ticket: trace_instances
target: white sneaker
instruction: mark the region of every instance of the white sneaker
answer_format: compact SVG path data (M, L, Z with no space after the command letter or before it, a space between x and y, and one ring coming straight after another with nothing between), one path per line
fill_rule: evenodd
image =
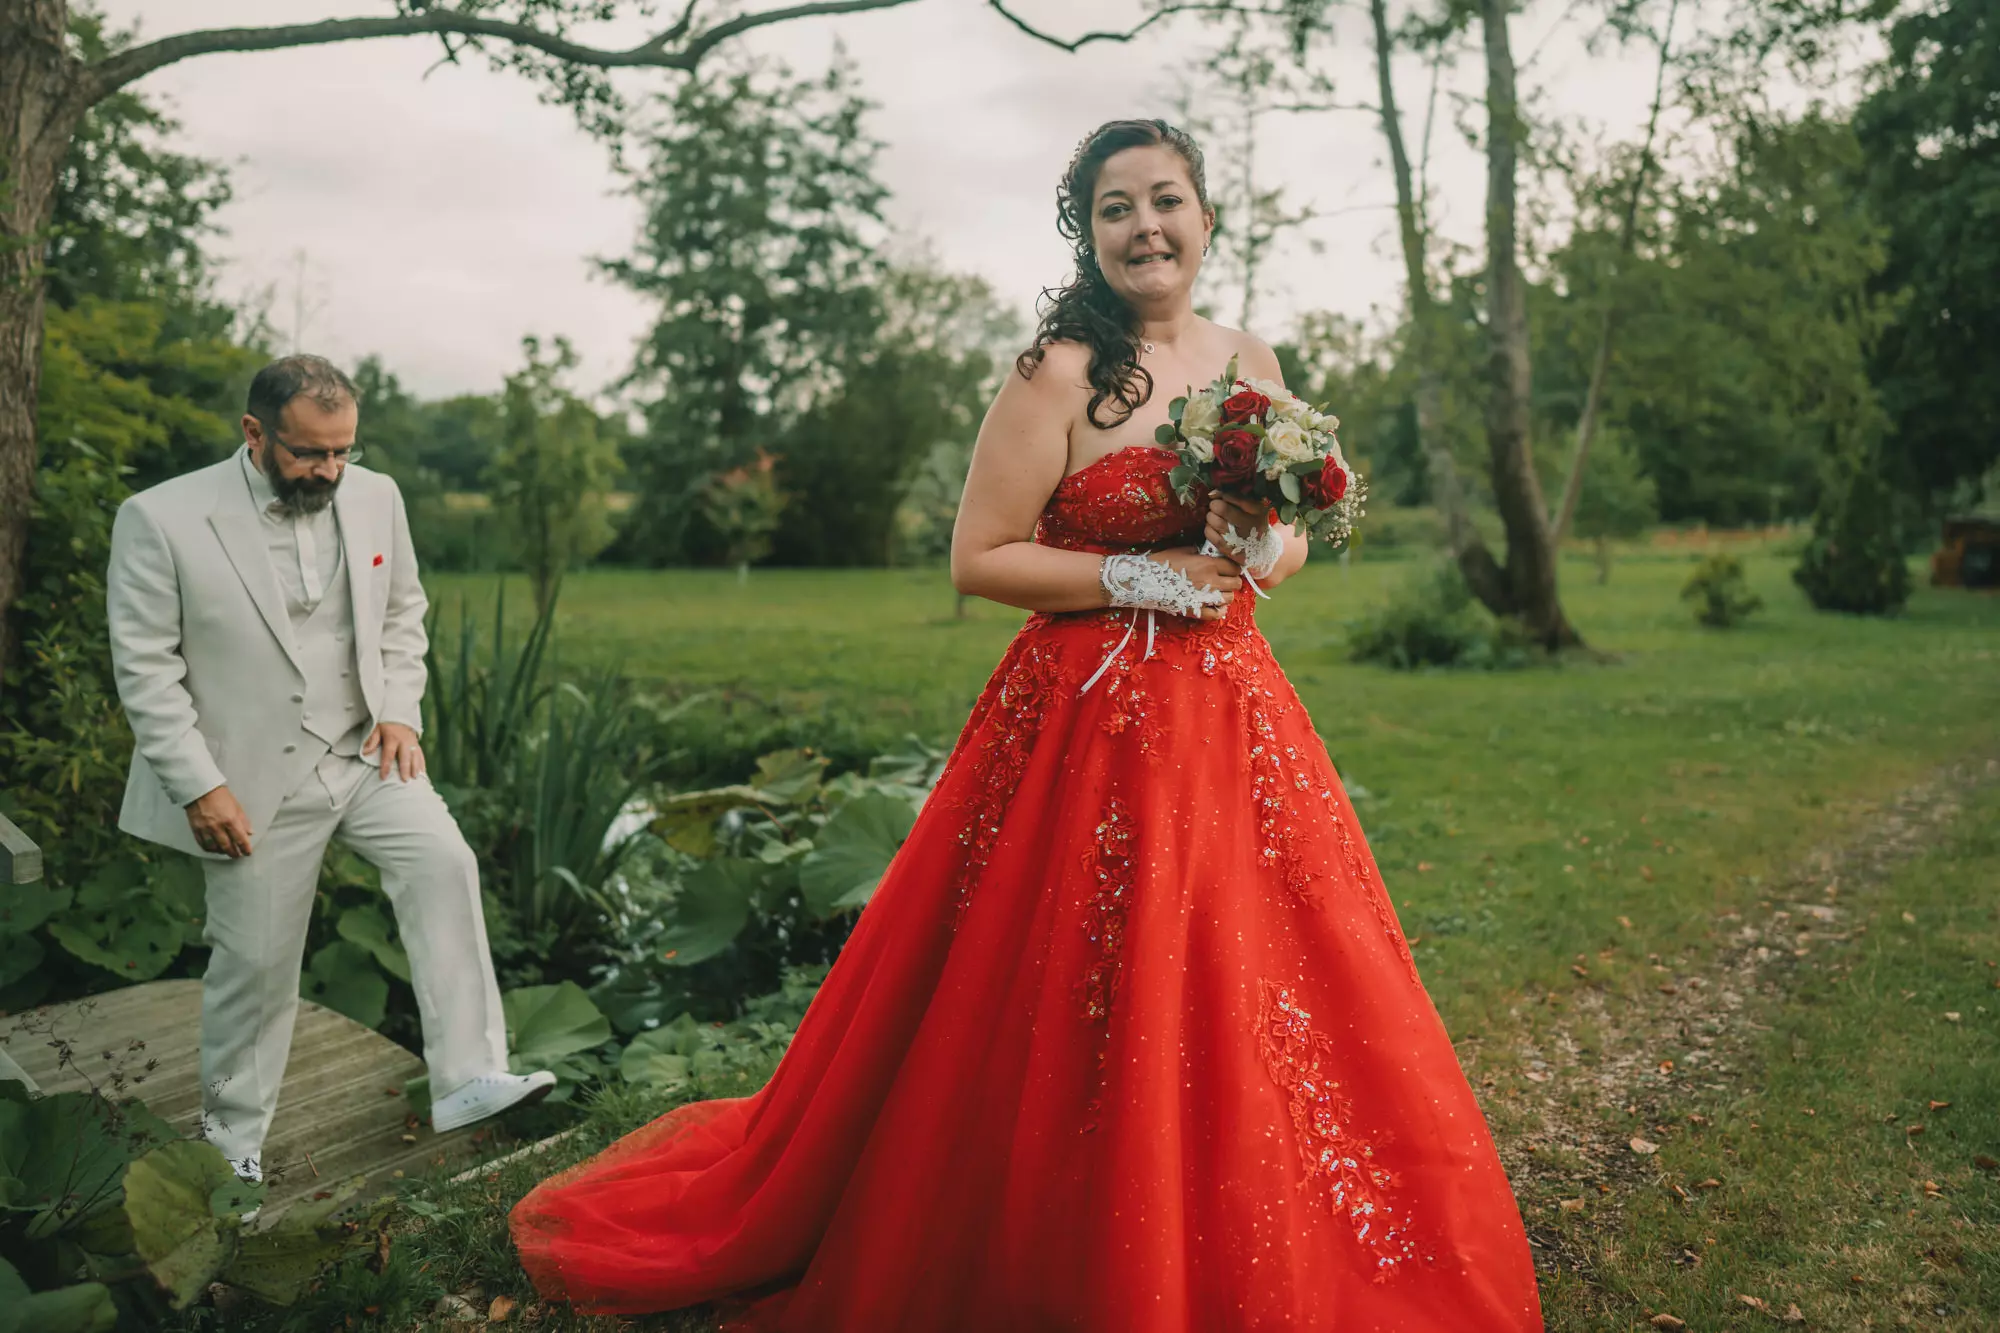
M475 1077L446 1095L433 1101L432 1120L434 1131L441 1133L460 1128L519 1105L529 1104L544 1098L556 1085L556 1076L547 1070L529 1074L491 1073Z

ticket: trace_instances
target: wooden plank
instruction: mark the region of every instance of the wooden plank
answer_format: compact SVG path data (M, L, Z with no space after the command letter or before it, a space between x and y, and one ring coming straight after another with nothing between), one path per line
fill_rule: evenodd
M40 847L20 829L4 816L0 814L0 885L22 885L39 881L43 873L43 856Z
M439 1136L416 1118L402 1088L425 1070L421 1059L383 1036L329 1009L302 999L276 1115L262 1159L269 1183L268 1214L332 1182L366 1174L373 1189L391 1189L393 1180L452 1165L465 1166L494 1138L491 1121ZM97 1087L112 1095L141 1097L150 1109L190 1137L198 1132L200 1111L199 1039L201 983L192 979L146 983L0 1020L0 1045L46 1093Z

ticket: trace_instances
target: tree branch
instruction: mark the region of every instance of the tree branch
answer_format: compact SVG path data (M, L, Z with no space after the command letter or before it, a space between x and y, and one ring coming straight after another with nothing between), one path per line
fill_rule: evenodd
M740 15L698 33L677 49L669 49L688 34L692 18L692 3L674 26L625 51L590 46L527 24L488 18L447 9L386 18L354 18L260 28L212 29L179 34L125 50L83 70L81 77L89 83L94 101L166 65L205 54L273 50L388 37L431 35L492 39L530 48L567 62L599 68L660 68L691 71L715 45L751 29L796 19L895 8L914 0L814 0L781 8Z
M1276 16L1282 11L1250 8L1228 2L1169 4L1157 9L1131 28L1122 31L1106 30L1088 32L1074 39L1064 39L1039 29L1011 10L1004 0L988 0L989 6L1025 35L1072 54L1084 46L1096 42L1130 42L1158 22L1183 13L1201 13Z

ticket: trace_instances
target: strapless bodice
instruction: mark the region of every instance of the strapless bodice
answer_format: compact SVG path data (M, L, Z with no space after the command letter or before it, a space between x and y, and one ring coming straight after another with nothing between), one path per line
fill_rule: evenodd
M1132 446L1108 454L1061 480L1036 525L1036 541L1043 545L1102 554L1200 544L1207 496L1198 492L1192 506L1179 503L1167 479L1177 460L1173 451L1151 446Z

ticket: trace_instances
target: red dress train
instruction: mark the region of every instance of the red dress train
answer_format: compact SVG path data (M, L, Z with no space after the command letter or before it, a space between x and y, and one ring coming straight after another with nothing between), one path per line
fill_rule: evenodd
M644 1312L733 1297L731 1328L808 1333L1213 1333L1302 1330L1514 1333L1543 1327L1518 1206L1326 752L1255 624L1247 589L1220 623L1098 612L1031 616L988 683L938 784L766 1088L751 1097L681 1107L528 1195L511 1216L515 1244L538 1289L594 1312ZM1041 542L1102 553L1198 542L1200 512L1176 505L1166 484L1170 455L1145 446L1116 453L1064 480L1039 525Z

